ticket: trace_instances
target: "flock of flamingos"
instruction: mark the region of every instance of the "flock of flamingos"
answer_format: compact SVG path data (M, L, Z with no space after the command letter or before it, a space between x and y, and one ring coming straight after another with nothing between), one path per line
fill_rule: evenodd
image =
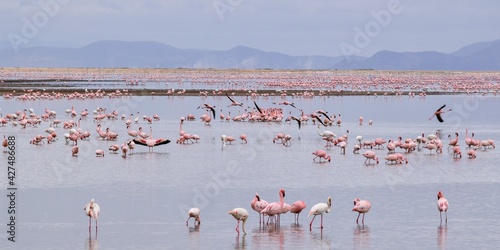
M270 122L282 122L296 124L299 128L308 122L318 127L318 134L325 143L325 148L312 152L312 160L320 162L332 160L327 151L333 147L339 147L342 154L346 153L348 134L339 136L325 128L342 124L341 114L329 115L327 111L320 110L305 112L287 98L311 98L317 95L323 95L345 91L362 91L366 94L403 94L424 96L429 92L448 92L498 94L500 90L498 82L500 78L498 74L491 73L475 74L456 74L448 73L438 74L400 73L380 74L376 72L362 72L358 75L338 73L333 76L321 72L296 74L282 73L255 74L255 73L227 74L222 77L220 72L175 74L128 75L120 78L114 74L88 74L78 73L59 75L48 75L44 73L31 73L1 72L2 79L41 79L86 80L99 81L114 78L132 85L141 84L141 81L160 81L181 86L187 82L192 86L198 84L228 87L200 92L201 97L212 94L226 96L228 107L245 108L245 112L233 117L229 114L225 115L209 103L199 104L198 109L207 111L198 119L207 124L218 118L225 121ZM128 138L121 145L115 144L109 147L109 153L121 153L124 158L138 146L146 146L151 153L155 147L170 143L170 139L153 137L152 127L133 129L140 119L150 124L160 119L158 115L119 114L115 111L109 112L104 108L77 110L69 107L62 116L53 110L46 109L39 115L32 109L19 110L4 114L0 119L2 125L17 126L23 128L40 126L44 122L50 124L46 130L29 141L30 144L38 145L46 143L55 143L60 136L55 129L60 126L68 132L62 135L64 142L71 145L71 156L77 156L79 152L78 142L88 140L95 133L81 130L80 121L90 118L96 123L96 134L99 140L114 141L124 137ZM373 148L386 148L388 153L385 159L386 164L403 164L409 162L405 155L415 151L428 150L429 154L441 154L444 147L452 151L454 158L462 158L458 132L454 137L450 135L447 143L441 141L442 134L437 133L408 138L366 140L361 136L355 136L352 151L355 155L362 149L366 164L379 164L379 160ZM119 98L131 95L127 89L111 91L99 89L68 93L32 89L20 91L3 94L5 99L25 100L48 99L68 99ZM251 208L258 213L260 223L265 224L264 216L268 216L267 225L272 217L279 226L280 215L289 212L296 214L296 220L306 205L303 201L297 201L290 205L284 202L285 190L281 189L279 193L279 201L267 203L257 193L251 203ZM264 109L259 107L256 97L250 107L234 101L234 90L242 90L253 97L259 96L256 85L278 90L281 100L272 108ZM467 156L472 159L477 158L476 149L486 150L495 147L494 141L490 139L477 140L466 131L464 140L467 147ZM185 122L197 119L195 115L191 114L180 118L179 138L174 141L179 144L196 143L200 140L199 136L185 132L182 127ZM323 214L330 212L332 198L328 197L325 203L319 203L311 207L308 215L313 217L310 223L310 230L316 216L321 215L321 228L323 228ZM127 135L121 135L107 128L103 129L100 121L105 119L121 119L127 129ZM96 231L100 208L93 198L84 208L85 213L89 218L89 232L92 218L96 223ZM239 235L239 225L242 221L242 230L246 234L244 226L249 214L245 208L235 208L228 212L237 220L236 230ZM372 208L369 201L356 198L352 211L358 212L357 223L361 214L363 225L365 214ZM439 191L437 205L440 215L448 210L448 203L442 191ZM436 110L428 112L440 122L445 122L442 115L452 111L444 105ZM278 133L272 142L291 146L291 135ZM187 225L191 217L199 226L200 220L200 209L194 207L188 211ZM237 140L231 135L221 135L222 149ZM295 116L283 112L284 105L302 114ZM183 94L185 90L176 91L169 88L163 92L173 95ZM300 89L305 90L292 96L287 94L287 89ZM95 153L96 157L103 157L106 153L104 149L97 149ZM246 134L240 134L241 143L247 143ZM262 96L276 95L271 91L267 91ZM359 116L359 125L363 124L364 118ZM398 148L405 153L396 152ZM4 148L6 140L4 135Z

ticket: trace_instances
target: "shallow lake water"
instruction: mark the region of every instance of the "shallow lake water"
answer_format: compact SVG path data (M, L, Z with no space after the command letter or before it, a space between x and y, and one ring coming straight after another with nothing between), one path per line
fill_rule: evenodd
M152 128L154 138L169 138L172 143L155 147L153 152L139 145L125 157L107 152L110 145L121 144L130 138L123 120L104 120L101 125L119 134L117 142L98 139L92 115L80 121L81 129L91 131L90 140L77 142L80 148L78 156L71 156L72 142L66 143L62 135L69 131L60 125L56 129L60 140L51 144L32 145L28 142L49 127L49 122L43 122L36 127L5 126L0 128L3 134L16 136L17 227L15 243L8 241L5 229L0 236L0 248L31 249L273 249L478 249L490 249L500 244L500 234L497 229L500 216L494 211L500 204L494 195L500 192L500 174L498 149L477 149L477 159L467 159L464 131L475 132L475 139L492 139L498 144L500 137L498 109L500 100L497 96L449 96L419 97L395 96L361 96L298 98L286 98L307 113L321 109L333 114L341 114L342 126L317 127L310 121L299 129L296 123L240 122L218 120L219 112L233 116L254 108L253 99L246 97L233 97L238 102L243 102L245 107L227 107L230 103L226 97L131 97L112 99L78 100L40 100L32 101L0 100L2 115L33 107L36 114L42 114L45 108L57 111L57 118L63 121L71 120L64 112L73 106L78 113L86 108L90 111L102 106L108 112L138 116L158 114L161 119L150 124L141 119L131 125L136 131L140 125L147 131ZM409 160L408 164L393 165L384 163L387 149L374 149L380 160L380 164L366 164L363 156L352 152L356 136L362 135L364 140L408 138L415 138L423 133L427 134L440 132L445 147L441 155L424 149L407 154L398 148ZM258 214L251 209L250 203L256 193L269 202L278 201L278 191L281 187L286 190L285 202L290 204L301 199L307 204L296 225L293 214L281 215L281 225L259 226ZM329 129L339 136L348 133L348 144L345 156L337 146L326 150L325 143L317 133ZM331 212L323 216L324 229L319 228L320 218L316 218L310 232L307 214L314 204L326 201L330 195L332 199ZM88 220L82 208L92 197L101 207L98 232L88 233ZM179 118L190 113L197 117L196 121L184 121L183 128L187 133L200 135L200 142L190 144L175 144L179 130ZM235 207L244 207L250 214L246 224L247 235L235 233L236 220L226 212ZM7 170L5 166L0 173L0 183L5 195L0 198L0 220L4 226L8 223ZM351 211L356 197L372 201L372 209L365 215L365 226L355 224L357 213ZM449 201L448 223L440 223L436 202L438 190L442 190ZM216 105L217 118L206 125L197 118L206 112L196 107L204 103ZM463 156L454 160L452 151L447 151L448 135L453 135L458 133ZM192 220L186 227L187 211L192 207L200 207L201 226L195 227ZM223 133L237 138L243 133L247 135L249 143L243 144L238 140L223 147L220 137ZM444 123L428 119L443 103L454 110L443 115ZM314 162L312 152L319 149L325 149L332 158L331 162ZM277 107L278 97L260 98L254 100L262 108ZM291 146L271 142L278 132L292 135ZM281 106L287 114L299 116L301 112L289 106ZM95 157L95 149L103 149L106 157ZM2 153L3 166L7 165L7 153ZM364 116L364 125L358 124L358 116Z

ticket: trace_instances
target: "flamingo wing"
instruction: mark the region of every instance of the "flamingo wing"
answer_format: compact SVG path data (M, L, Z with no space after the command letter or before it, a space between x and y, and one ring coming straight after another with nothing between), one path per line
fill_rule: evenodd
M229 96L226 92L226 95L232 103L237 103Z
M321 120L318 116L315 116L316 120L324 126L326 126Z
M445 108L446 104L442 106L436 111L439 111L444 108Z
M155 142L154 146L157 146L166 144L170 143L170 140L162 138L161 139L157 139Z
M137 139L135 138L131 141L134 141L134 143L145 146L150 146L147 144L147 140L140 138L142 139Z
M261 115L263 113L259 107L254 100L254 104L256 108L259 112Z
M444 123L444 121L441 116L440 114L436 114L436 117L438 121L442 123L443 121Z
M297 118L293 116L292 115L292 119L296 120L298 123L299 130L301 127L301 121Z
M331 120L327 114L325 112L321 111L316 111L319 113L323 115L330 121L331 121Z

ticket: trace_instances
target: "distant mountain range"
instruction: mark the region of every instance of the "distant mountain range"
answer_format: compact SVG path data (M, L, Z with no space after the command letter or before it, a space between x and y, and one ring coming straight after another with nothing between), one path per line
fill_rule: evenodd
M443 53L431 51L417 52L403 52L381 51L370 57L351 56L347 59L343 56L334 57L322 56L292 56L280 53L263 51L247 47L240 46L224 51L220 51L189 49L179 49L159 42L139 42L105 41L98 42L79 48L35 47L21 49L17 52L10 49L0 50L0 67L90 67L113 68L213 68L268 69L364 69L387 70L465 70L496 71L500 70L500 39L495 41L476 43L466 46L452 53Z

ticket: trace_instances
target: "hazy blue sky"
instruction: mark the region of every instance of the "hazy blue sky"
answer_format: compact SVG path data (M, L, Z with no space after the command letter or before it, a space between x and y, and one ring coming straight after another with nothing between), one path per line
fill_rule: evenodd
M156 41L180 48L226 50L239 45L247 46L266 51L273 51L294 55L320 55L335 56L347 53L369 56L380 50L407 51L433 50L443 52L451 52L471 43L500 39L500 0L483 0L479 1L463 0L448 1L440 0L254 0L87 0L10 0L0 2L0 39L1 49L16 46L53 46L80 47L99 40Z

